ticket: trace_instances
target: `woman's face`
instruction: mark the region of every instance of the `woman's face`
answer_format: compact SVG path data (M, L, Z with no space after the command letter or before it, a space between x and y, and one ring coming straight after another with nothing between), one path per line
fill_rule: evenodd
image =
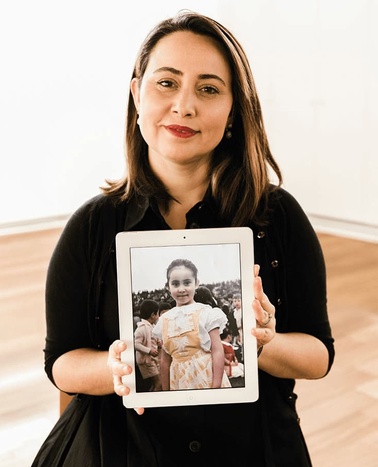
M233 102L231 71L223 53L211 38L189 32L175 32L161 39L152 51L145 73L140 82L135 78L130 85L139 117L138 121L142 135L149 147L149 160L153 169L162 168L163 161L181 164L209 162L214 149L224 137L225 129L230 122L230 114Z
M168 289L172 297L176 302L176 306L181 306L193 303L194 301L193 297L198 284L194 277L192 270L184 266L178 266L171 270L168 283Z

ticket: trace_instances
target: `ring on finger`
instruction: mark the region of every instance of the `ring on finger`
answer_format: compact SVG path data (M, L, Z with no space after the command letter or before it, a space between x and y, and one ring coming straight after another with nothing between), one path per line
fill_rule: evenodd
M268 318L266 322L261 323L262 328L263 327L265 327L269 324L273 317L273 315L274 314L270 313L268 314Z

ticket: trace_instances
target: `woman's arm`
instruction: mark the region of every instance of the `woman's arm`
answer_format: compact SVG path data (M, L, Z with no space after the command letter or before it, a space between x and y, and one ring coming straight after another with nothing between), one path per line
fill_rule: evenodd
M259 368L276 377L297 379L301 378L314 379L323 377L327 372L329 361L329 354L325 345L317 338L307 334L301 333L276 333L275 328L275 308L264 293L261 278L257 275L259 271L259 267L255 266L255 276L253 285L255 298L252 306L258 326L252 329L252 333L256 338L259 345L264 345L263 350L259 358ZM265 323L271 314L271 318L266 326L262 323Z
M76 349L68 352L60 356L55 362L53 366L53 372L54 380L59 389L68 393L77 393L93 395L106 395L116 392L119 396L128 395L130 389L122 383L122 376L129 375L132 371L132 367L121 360L121 355L126 349L126 345L124 341L117 340L110 346L109 351L101 351L89 348Z
M112 372L108 365L108 352L87 348L82 348L70 351L60 356L55 362L52 370L55 383L60 390L69 393L79 393L93 395L104 395L114 393L113 377Z
M110 347L108 351L100 351L92 349L78 349L65 353L55 361L53 368L53 373L58 387L62 390L69 393L79 393L93 395L105 395L115 393L120 396L127 396L131 390L123 384L122 377L129 374L133 371L131 366L121 361L121 355L126 349L126 343L117 339ZM142 407L133 409L141 416L145 410Z
M318 339L310 335L301 333L290 333L284 334L276 333L275 337L269 344L265 346L258 360L259 364L259 368L272 375L280 378L307 379L313 379L322 378L327 373L329 356L326 346Z

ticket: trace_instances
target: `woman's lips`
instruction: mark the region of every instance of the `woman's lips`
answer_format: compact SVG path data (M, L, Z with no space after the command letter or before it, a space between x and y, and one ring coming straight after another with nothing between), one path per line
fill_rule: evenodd
M181 138L189 138L196 135L198 132L189 127L177 125L168 125L164 127L168 132L169 132L175 136Z

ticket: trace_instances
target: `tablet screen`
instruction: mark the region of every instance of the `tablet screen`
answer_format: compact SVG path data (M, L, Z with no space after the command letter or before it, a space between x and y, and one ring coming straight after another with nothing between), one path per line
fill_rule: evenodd
M133 366L133 374L124 377L124 382L130 389L130 394L122 399L126 407L146 407L253 402L258 398L256 341L249 331L255 324L252 310L253 290L253 236L250 228L234 228L121 232L116 238L117 272L119 307L120 338L127 343L127 349L121 359Z

